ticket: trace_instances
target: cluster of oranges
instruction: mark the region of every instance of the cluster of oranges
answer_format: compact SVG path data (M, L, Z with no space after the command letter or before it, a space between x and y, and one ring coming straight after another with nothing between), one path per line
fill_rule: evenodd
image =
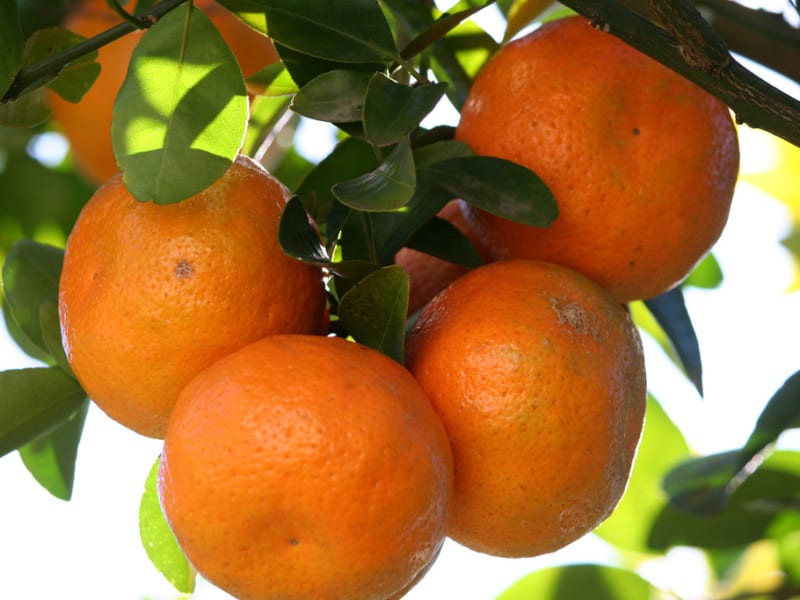
M140 434L164 439L157 486L165 515L187 557L202 575L238 598L400 598L428 571L447 536L475 550L499 556L529 556L554 551L593 529L611 512L624 491L643 424L646 386L642 345L624 303L662 293L678 283L717 239L725 222L738 169L737 136L726 107L696 87L577 17L552 22L501 49L478 75L455 134L477 153L509 159L532 168L554 192L561 214L547 230L523 226L455 201L443 213L474 240L488 264L469 271L405 250L396 258L408 271L412 286L411 309L419 314L407 340L405 366L363 345L327 335L324 272L284 256L277 241L278 220L290 192L251 158L239 157L218 183L186 201L165 207L134 200L116 175L102 185L83 210L69 238L58 291L63 343L73 370L91 398L110 416Z

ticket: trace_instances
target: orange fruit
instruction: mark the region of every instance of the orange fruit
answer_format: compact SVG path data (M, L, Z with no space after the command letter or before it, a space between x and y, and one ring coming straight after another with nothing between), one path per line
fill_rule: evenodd
M462 544L479 552L508 557L534 556L556 550L586 534L607 517L623 494L642 429L646 398L645 370L639 334L625 309L593 281L568 268L547 262L519 259L492 263L478 268L456 280L425 307L410 334L407 347L407 365L429 397L444 424L453 448L455 475L452 513L448 535Z
M548 229L518 224L468 206L467 219L495 259L530 258L556 262L574 268L605 286L620 302L650 298L669 290L683 279L718 239L726 222L737 177L739 161L737 134L727 107L705 91L607 33L594 29L585 18L576 16L549 22L530 34L501 48L480 72L463 107L456 135L477 153L511 160L535 171L554 193L561 214Z
M452 457L447 437L426 396L407 370L378 351L336 337L281 335L268 337L227 356L200 373L183 390L169 422L159 468L158 489L165 515L188 559L205 578L241 600L387 598L408 589L429 568L443 544L452 489Z
M450 283L468 271L467 267L441 259L426 253L405 246L395 256L395 263L403 268L409 276L409 301L408 314L414 314ZM480 241L471 230L464 217L458 201L450 201L436 216L452 223L468 237L475 244L485 261L489 260L488 255L481 246Z
M59 308L63 341L71 366L89 396L112 418L143 435L162 438L170 411L182 387L199 371L228 353L271 333L317 333L323 320L325 301L320 271L286 256L277 242L278 219L290 192L253 160L240 156L222 178L200 193L178 204L160 205L139 202L130 195L118 174L98 189L80 213L67 242L59 289Z
M69 102L54 93L49 94L49 102L55 120L69 142L76 165L85 176L94 183L100 183L111 177L118 169L113 151L110 133L114 100L124 80L131 55L143 32L130 33L98 50L98 58L102 71L90 89L77 104ZM271 41L248 26L237 17L213 0L196 0L196 4L208 15L234 53L246 77L279 59ZM107 5L106 0L86 0L65 18L64 27L87 38L98 34L121 22L121 18Z

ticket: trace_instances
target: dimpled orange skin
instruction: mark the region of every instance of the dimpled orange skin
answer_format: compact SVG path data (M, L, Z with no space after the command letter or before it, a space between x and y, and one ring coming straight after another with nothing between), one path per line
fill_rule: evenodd
M334 337L283 335L267 337L217 362L194 378L183 390L170 420L159 468L158 489L163 509L182 549L202 576L240 600L303 599L382 599L401 596L425 573L437 556L444 539L452 487L452 457L447 437L426 396L405 368L375 350Z
M449 535L462 544L479 552L508 557L533 556L554 551L588 533L608 516L623 494L642 429L646 397L644 362L639 336L625 309L596 284L568 268L548 263L521 259L493 263L474 270L455 281L424 308L408 339L406 364L430 398L448 433L454 453L455 487Z
M82 211L67 241L59 289L59 310L63 342L73 371L91 399L112 418L145 436L162 438L170 411L180 391L195 374L219 358L270 333L318 333L326 301L320 271L286 256L276 241L279 216L291 192L251 159L240 156L222 178L200 194L176 204L160 205L135 201L117 175L99 188Z
M54 93L47 94L54 118L69 141L76 164L90 181L99 184L113 176L118 169L113 151L110 133L114 100L124 80L130 58L136 45L141 38L142 32L132 32L98 50L98 61L101 66L101 73L79 103L70 103ZM279 59L271 41L250 28L230 12L212 0L198 0L197 4L210 18L234 53L246 77ZM107 5L106 0L87 0L67 16L64 27L87 38L98 34L121 22L121 18Z
M450 283L468 271L467 267L441 259L417 250L405 247L398 252L395 257L395 263L403 268L409 276L409 299L408 314L414 314ZM439 212L437 216L450 222L467 235L476 246L485 262L489 260L489 255L481 246L480 242L471 230L465 220L458 202L454 200L450 202Z
M463 108L456 135L477 153L508 159L534 170L553 191L561 213L549 228L535 228L510 222L465 204L466 217L495 258L531 258L547 260L573 267L606 287L620 302L653 297L667 291L683 279L718 239L726 222L739 168L738 138L727 107L709 94L609 34L594 29L582 16L553 21L501 49L481 70Z

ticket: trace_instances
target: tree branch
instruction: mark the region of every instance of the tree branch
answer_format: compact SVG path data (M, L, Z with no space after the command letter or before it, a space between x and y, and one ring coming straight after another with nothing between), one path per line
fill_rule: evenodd
M694 4L725 41L732 52L751 59L795 81L800 83L800 32L787 23L781 15L760 9L752 9L728 0L694 0ZM649 0L623 0L623 4L648 17L656 18L649 6Z
M137 29L133 23L127 20L95 36L51 56L37 63L24 66L19 70L12 84L1 99L0 103L9 102L57 77L63 68L73 61L110 43ZM142 26L147 23L151 24L187 0L163 0L137 18Z
M617 0L561 0L563 4L590 19L595 26L611 33L630 45L692 81L723 101L734 111L738 122L768 131L800 147L800 102L759 78L736 61L727 51L721 39L692 7L690 0L663 0L650 4L661 4L663 28L653 23Z

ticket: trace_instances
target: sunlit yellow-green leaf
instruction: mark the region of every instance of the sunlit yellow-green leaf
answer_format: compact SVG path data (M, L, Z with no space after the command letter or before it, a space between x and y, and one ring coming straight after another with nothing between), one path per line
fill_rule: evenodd
M503 41L508 41L539 16L554 3L553 0L515 0L512 5L509 11L506 29L504 34Z

